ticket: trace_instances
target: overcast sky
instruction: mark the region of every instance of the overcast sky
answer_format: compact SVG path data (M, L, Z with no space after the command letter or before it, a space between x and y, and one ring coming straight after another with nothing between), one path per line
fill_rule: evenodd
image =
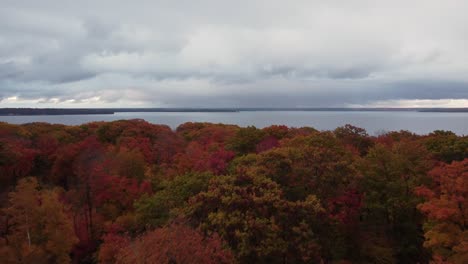
M307 0L278 1L272 0L254 1L189 0L185 1L47 0L0 0L0 107L243 107L406 106L437 106L468 107L468 1L432 0L398 1Z

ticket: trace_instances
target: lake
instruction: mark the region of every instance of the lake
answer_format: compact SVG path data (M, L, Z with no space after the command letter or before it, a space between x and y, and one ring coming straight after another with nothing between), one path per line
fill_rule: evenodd
M442 113L407 111L242 111L240 112L120 112L113 115L74 115L42 116L0 116L0 121L17 124L36 122L58 123L69 125L76 125L96 121L109 121L125 119L144 119L151 123L168 125L174 129L179 125L186 122L206 122L232 124L236 124L240 126L248 126L252 125L260 128L272 125L286 125L292 127L300 127L307 126L322 130L331 130L348 123L366 129L371 136L386 131L408 130L418 134L426 134L436 130L449 130L461 135L468 135L468 113Z

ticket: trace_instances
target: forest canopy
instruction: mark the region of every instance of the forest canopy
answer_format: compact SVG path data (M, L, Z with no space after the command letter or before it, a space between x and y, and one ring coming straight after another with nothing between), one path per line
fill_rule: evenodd
M333 131L319 131L310 127L296 128L276 125L264 128L205 123L184 123L174 131L167 126L151 124L141 119L110 122L96 122L75 126L35 123L20 125L0 123L0 258L3 263L153 263L454 263L468 263L468 137L457 135L449 131L435 131L427 135L418 135L407 131L389 132L372 137L363 129L348 124Z

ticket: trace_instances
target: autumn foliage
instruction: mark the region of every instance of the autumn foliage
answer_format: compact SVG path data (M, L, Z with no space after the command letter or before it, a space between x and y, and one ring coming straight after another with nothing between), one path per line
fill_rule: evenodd
M417 188L415 192L424 197L426 201L417 207L428 216L424 227L425 231L425 239L424 246L431 249L436 259L448 262L459 263L466 263L468 260L468 159L458 162L454 162L451 164L442 164L433 169L430 173L433 179L433 189L426 186Z
M468 138L446 131L435 131L427 135L417 135L407 131L391 132L372 137L363 129L348 125L329 131L318 131L312 128L291 128L284 126L273 126L262 128L206 123L184 123L174 131L167 126L150 124L142 119L110 122L97 122L76 126L69 126L38 123L19 125L0 123L0 263L430 263L468 263Z
M134 239L125 236L111 235L105 235L99 254L99 261L102 263L119 263L123 264L144 263L190 263L225 264L234 262L234 258L230 250L225 247L218 235L205 236L200 232L183 225L177 224L173 224L166 227L159 228L148 232Z

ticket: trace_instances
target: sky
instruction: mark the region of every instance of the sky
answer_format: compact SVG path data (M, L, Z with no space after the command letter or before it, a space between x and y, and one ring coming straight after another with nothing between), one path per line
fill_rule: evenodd
M0 107L314 107L468 107L468 1L442 0L387 1L297 0L287 1L265 0L225 1L221 0L173 1L140 0L126 1L104 0L40 0L0 0Z

